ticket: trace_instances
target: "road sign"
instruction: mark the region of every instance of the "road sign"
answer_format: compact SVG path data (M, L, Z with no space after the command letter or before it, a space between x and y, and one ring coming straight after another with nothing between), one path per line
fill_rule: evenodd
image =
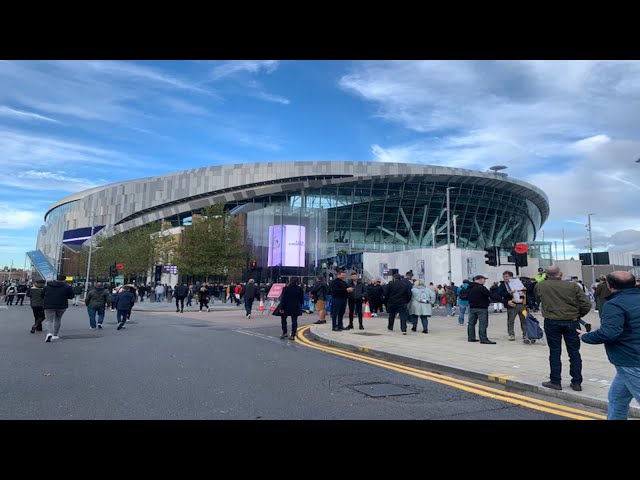
M116 285L120 285L124 284L124 276L117 276L114 278L114 282Z
M119 262L116 266L116 268L119 272L120 271L124 269L124 265L120 263Z
M528 245L521 243L517 244L516 244L514 248L515 252L519 254L523 254L527 252L528 250Z
M281 296L283 288L284 288L286 284L282 283L277 283L272 285L271 289L269 291L267 296L271 298L277 298Z

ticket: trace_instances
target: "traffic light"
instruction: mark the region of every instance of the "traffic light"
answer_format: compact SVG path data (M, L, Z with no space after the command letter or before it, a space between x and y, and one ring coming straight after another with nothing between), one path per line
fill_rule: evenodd
M112 278L117 276L118 275L116 266L115 264L110 266L110 277Z
M493 247L489 247L485 248L485 254L484 256L488 259L484 262L490 266L497 266L498 264L498 247L492 246Z
M256 261L252 261L251 263L250 261L250 266L251 268L255 268L257 267L257 263Z
M527 251L528 253L528 244L520 243L515 245L510 254L513 256L513 262L516 267L521 267L528 266Z
M528 266L528 262L527 253L518 253L514 250L511 251L511 255L513 258L513 262L515 266L519 267L523 267Z

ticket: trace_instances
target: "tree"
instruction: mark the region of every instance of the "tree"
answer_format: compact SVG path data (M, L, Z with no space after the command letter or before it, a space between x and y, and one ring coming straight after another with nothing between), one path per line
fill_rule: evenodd
M124 267L120 274L130 278L146 278L155 261L155 246L151 234L159 232L160 222L155 222L109 237L98 234L94 239L94 244L92 256L90 277L94 279L103 278L109 278L109 267L120 262ZM86 265L88 254L88 248L82 251L82 264Z
M174 257L174 262L182 275L193 275L205 278L213 275L225 277L228 273L240 270L245 266L245 258L242 235L235 218L230 217L224 209L224 204L215 204L203 209L201 215L193 216L192 225L185 227L180 243L177 247Z
M166 230L164 230L159 232L152 234L152 240L154 255L154 264L159 265L171 265L178 246L175 235Z

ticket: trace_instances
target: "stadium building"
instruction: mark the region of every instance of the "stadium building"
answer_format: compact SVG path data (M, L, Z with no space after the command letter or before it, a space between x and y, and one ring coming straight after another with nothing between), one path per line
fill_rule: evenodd
M83 191L61 199L48 209L38 235L36 250L28 254L41 276L54 275L62 263L64 245L81 244L89 239L92 224L103 235L113 235L158 220L169 222L173 228L188 228L193 215L211 204L224 202L230 214L237 217L257 261L257 271L263 280L293 275L306 276L335 267L356 268L367 276L387 275L397 268L401 273L412 269L420 279L446 281L448 256L451 252L452 276L456 283L477 273L489 273L484 261L484 248L493 245L509 248L516 242L535 242L537 233L549 215L548 197L535 186L500 173L415 164L337 161L301 161L213 166L111 184ZM451 209L447 215L447 190ZM447 218L451 229L448 244Z

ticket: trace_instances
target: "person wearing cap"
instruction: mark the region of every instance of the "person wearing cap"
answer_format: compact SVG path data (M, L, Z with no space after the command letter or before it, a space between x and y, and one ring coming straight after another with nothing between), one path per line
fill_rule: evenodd
M539 283L545 280L546 280L546 275L543 268L538 268L538 273L535 278L537 283Z
M496 342L492 341L487 337L488 319L488 309L491 299L498 301L502 301L501 297L489 291L484 284L488 278L483 275L476 275L473 279L473 283L469 284L468 288L467 298L469 302L469 312L470 310L468 325L468 342L479 342L482 344L495 344ZM479 341L476 337L476 332L475 327L479 320Z

